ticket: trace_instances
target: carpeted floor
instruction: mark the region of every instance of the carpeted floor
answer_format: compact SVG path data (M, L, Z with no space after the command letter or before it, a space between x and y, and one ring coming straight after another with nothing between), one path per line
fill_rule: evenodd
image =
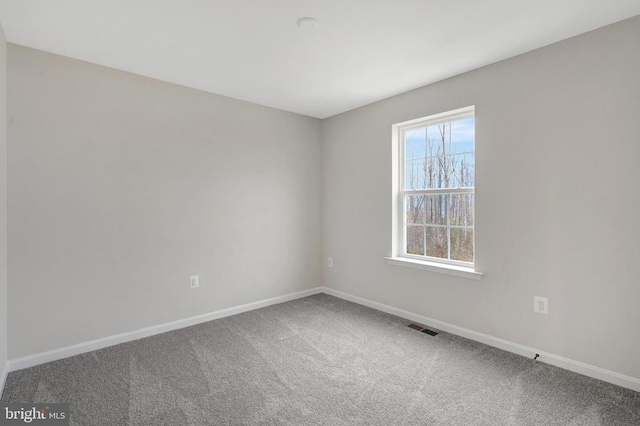
M9 374L1 401L10 402L70 402L72 425L347 425L640 425L640 393L625 389L445 333L432 336L407 328L408 321L358 305L321 294L62 360Z

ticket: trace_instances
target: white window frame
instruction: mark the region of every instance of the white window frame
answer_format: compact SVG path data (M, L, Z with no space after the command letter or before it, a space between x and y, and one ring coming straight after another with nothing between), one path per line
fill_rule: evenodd
M475 106L468 107L394 124L392 130L393 152L392 156L393 180L393 193L392 254L387 259L389 263L400 266L406 266L470 278L480 279L482 274L475 270L476 250L475 244L476 234L475 205L475 188L453 188L410 190L405 190L405 140L404 135L408 130L458 120L475 116ZM468 262L406 253L405 200L405 195L436 194L465 194L474 194L474 204L472 208L474 212L473 232L474 240L474 262ZM447 224L442 226L448 229L452 226L448 223L449 217L447 213ZM448 250L450 250L450 242L448 242ZM449 238L451 233L447 232Z

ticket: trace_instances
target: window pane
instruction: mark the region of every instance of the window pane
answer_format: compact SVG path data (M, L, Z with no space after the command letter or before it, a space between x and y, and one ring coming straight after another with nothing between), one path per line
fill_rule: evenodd
M446 155L450 144L450 131L449 122L430 126L426 129L427 148L428 156L441 156Z
M425 205L427 196L423 195L407 195L405 198L405 219L406 223L425 224Z
M447 154L452 154L466 152L475 152L475 117L470 117L465 119L453 121L450 123L451 127L451 145Z
M447 227L426 227L426 239L427 251L426 255L431 257L446 258L448 257L447 248Z
M407 244L406 251L409 254L420 255L424 255L424 226L413 226L409 225L411 226L407 226L406 235Z
M451 259L461 261L473 262L473 229L469 228L451 228Z
M425 171L426 171L424 158L423 159L415 160L407 161L405 167L405 189L425 189Z
M462 161L468 156L473 154L436 157L407 161L405 167L405 189L420 189L451 188L465 186L473 187L474 173L473 164Z
M423 174L424 178L424 188L447 188L446 179L446 165L444 162L445 157L443 155L439 157L430 157L425 160L424 170Z
M411 181L424 186L411 187L411 189L447 188L466 187L474 187L475 183L475 153L467 153L435 157L431 157L424 160L407 162L407 182L410 182L409 177L410 172L414 177Z
M465 119L442 123L430 126L426 129L427 151L427 156L442 156L475 151L475 119L471 117Z
M446 225L446 214L447 208L446 203L447 199L447 195L443 194L438 195L424 195L426 202L425 210L426 216L426 224Z
M422 127L422 128L413 129L406 131L404 135L405 139L405 159L407 160L426 157L426 128Z
M449 187L475 187L475 153L467 153L465 154L456 154L447 157L449 176Z
M449 201L449 209L450 225L459 226L473 226L474 222L473 213L473 194L451 194Z
M426 139L426 146L422 141L422 128L420 135L420 149L425 148L425 161L420 163L420 170L412 170L413 181L407 180L407 188L419 189L436 188L473 187L475 183L475 121L473 117L464 119L428 126L424 135ZM407 162L407 173L409 173L409 162ZM417 155L417 147L412 155ZM406 158L418 158L414 156Z

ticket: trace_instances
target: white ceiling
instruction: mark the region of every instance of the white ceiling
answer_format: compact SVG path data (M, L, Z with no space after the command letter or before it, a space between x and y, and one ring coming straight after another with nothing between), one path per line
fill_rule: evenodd
M51 52L203 90L303 114L323 118L467 71L633 16L640 14L640 0L230 0L0 0L0 21L10 42ZM313 16L320 22L317 30L308 33L297 28L296 21L303 16Z

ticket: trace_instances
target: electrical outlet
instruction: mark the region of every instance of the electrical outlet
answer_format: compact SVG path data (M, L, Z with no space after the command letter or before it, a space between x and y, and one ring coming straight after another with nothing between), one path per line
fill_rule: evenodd
M333 259L332 257L328 257L328 259L327 264L329 268L332 268L333 266Z
M548 299L543 297L535 296L534 297L534 312L538 313L547 314L548 314L549 310Z
M198 288L199 286L199 276L197 275L191 275L190 278L189 283L190 281L190 288Z

